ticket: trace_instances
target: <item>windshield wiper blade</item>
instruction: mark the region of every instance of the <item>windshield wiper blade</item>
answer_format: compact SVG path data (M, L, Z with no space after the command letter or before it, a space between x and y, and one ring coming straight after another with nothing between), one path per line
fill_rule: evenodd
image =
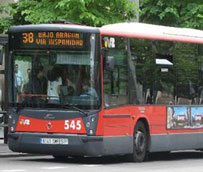
M27 107L25 106L26 104L26 102L24 101L21 103L17 103L16 112L17 113L21 112L19 111L25 108L23 107Z
M83 110L81 110L81 109L77 107L72 104L62 104L62 107L74 108L72 109L76 110L86 116L88 116L88 113Z

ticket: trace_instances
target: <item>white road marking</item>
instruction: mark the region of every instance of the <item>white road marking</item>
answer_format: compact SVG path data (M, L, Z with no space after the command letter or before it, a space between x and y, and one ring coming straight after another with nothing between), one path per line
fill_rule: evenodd
M21 169L14 169L16 170L13 169L11 170L0 170L0 172L24 172L29 170Z
M91 164L89 165L84 165L82 166L89 167L97 167L101 165L95 165Z
M56 166L54 167L43 167L40 169L47 170L54 170L61 169L65 169L67 167Z

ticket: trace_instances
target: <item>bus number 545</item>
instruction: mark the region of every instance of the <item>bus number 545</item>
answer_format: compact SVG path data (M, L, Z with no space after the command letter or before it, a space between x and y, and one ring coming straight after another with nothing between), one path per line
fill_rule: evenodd
M81 121L79 120L65 120L65 125L64 129L67 130L71 129L74 130L81 130Z

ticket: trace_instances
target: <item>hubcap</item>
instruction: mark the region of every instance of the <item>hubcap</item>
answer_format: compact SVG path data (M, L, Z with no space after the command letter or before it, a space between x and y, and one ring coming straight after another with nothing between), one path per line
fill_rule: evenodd
M145 148L145 146L146 140L143 132L139 131L137 131L135 135L135 148L137 153L141 153L144 152Z

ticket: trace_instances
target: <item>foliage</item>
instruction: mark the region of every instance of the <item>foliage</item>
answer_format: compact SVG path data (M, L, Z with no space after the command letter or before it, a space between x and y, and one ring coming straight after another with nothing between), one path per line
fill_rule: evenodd
M141 9L141 21L144 22L148 23L165 25L172 26L188 27L202 29L203 27L203 0L193 1L187 0L175 1L155 0L143 0L140 7Z
M6 18L8 17L4 18L2 18L4 19L0 18L0 33L4 33L6 31L4 30L8 30L6 29L12 25L11 19L10 21L10 18Z
M48 23L52 21L62 20L74 22L92 26L100 26L105 24L121 22L135 18L135 12L134 3L130 2L127 0L76 0L19 0L19 2L14 4L9 4L5 6L0 6L0 12L4 12L8 14L9 17L5 18L1 18L0 31L4 31L11 25L15 25L31 23L37 24L38 23Z
M127 0L19 0L19 3L9 4L4 6L0 6L0 13L6 13L8 17L0 18L0 33L5 32L9 26L14 25L34 23L49 23L50 21L63 20L93 26L100 26L105 24L121 22L132 19L136 17L135 7L135 3L130 2ZM188 27L202 29L203 27L203 0L194 1L188 0L175 1L155 0L140 0L140 22L172 26L181 27Z

